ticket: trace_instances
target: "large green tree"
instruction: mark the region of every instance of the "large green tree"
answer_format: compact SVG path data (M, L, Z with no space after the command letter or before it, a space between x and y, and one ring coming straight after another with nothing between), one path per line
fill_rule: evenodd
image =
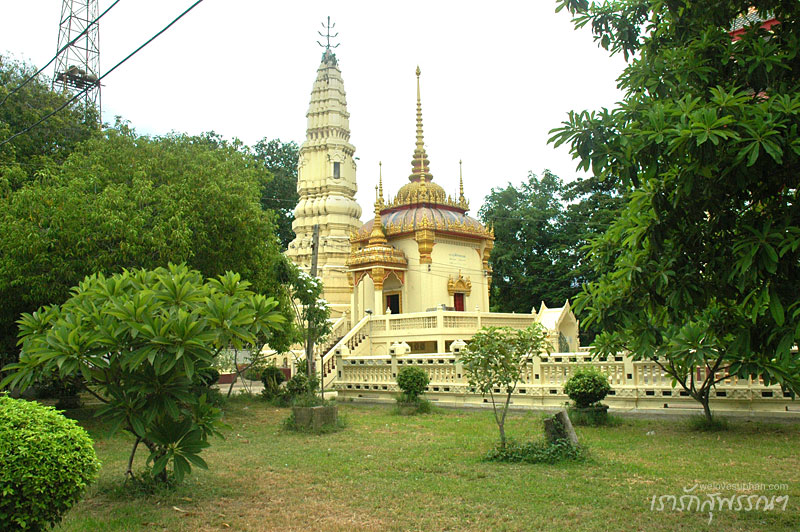
M256 157L273 176L264 184L261 201L263 208L274 212L276 231L282 250L287 250L289 243L296 237L291 225L294 220L294 209L298 202L299 197L297 191L297 175L299 148L295 141L283 142L279 139L270 139L264 138L253 146L253 152Z
M562 128L554 130L553 142L569 144L580 165L611 184L631 190L630 201L610 230L592 244L592 260L601 277L585 287L577 307L604 330L596 342L601 355L628 348L637 359L653 360L703 406L710 420L709 398L715 382L729 376L760 378L767 384L776 382L795 392L800 392L800 360L792 347L800 338L800 191L800 3L793 1L728 1L634 0L590 3L584 0L559 0L559 6L573 13L576 26L590 25L597 41L612 53L623 53L629 63L617 82L626 95L617 108L595 112L572 112ZM739 38L733 39L729 29L754 5L761 16L779 21L769 29L753 22Z
M16 320L22 312L31 312L42 305L66 301L70 287L92 272L114 273L124 268L153 268L183 261L209 278L233 269L252 282L255 292L280 295L277 267L285 260L280 253L270 215L260 206L261 192L267 176L242 144L227 142L211 134L197 137L175 134L153 138L139 135L123 123L81 143L63 164L43 168L38 179L0 197L0 301L0 352L6 352L6 360L15 356ZM284 349L293 338L274 339L276 349ZM284 307L288 317L291 311L287 303Z
M577 179L565 184L560 178L545 169L540 178L531 172L527 181L516 187L510 184L502 189L493 189L487 197L479 214L484 222L494 226L496 239L490 262L494 271L491 300L494 309L507 312L529 312L544 302L551 306L562 304L579 293L582 285L596 278L593 267L587 261L585 247L591 238L604 232L624 204L624 194L593 177ZM592 329L582 329L582 343L589 343L597 332Z
M527 181L516 187L509 184L504 189L492 189L478 214L484 223L493 225L496 237L490 260L493 271L491 302L494 309L507 312L530 312L533 307L537 309L543 300L549 305L561 304L576 292L562 259L563 253L560 231L563 221L564 211L562 203L563 183L559 177L546 170L539 177L530 172Z
M97 112L95 108L72 104L32 130L0 146L0 194L7 194L9 190L16 190L24 184L47 174L49 167L62 163L80 143L99 133ZM7 56L0 55L0 143L33 124L66 102L70 95L58 93L51 90L49 82L46 78L37 77L12 94L37 69Z

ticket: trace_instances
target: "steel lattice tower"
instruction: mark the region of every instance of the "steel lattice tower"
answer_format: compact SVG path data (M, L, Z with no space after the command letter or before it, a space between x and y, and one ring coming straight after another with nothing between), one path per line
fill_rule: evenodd
M99 26L96 20L98 16L98 0L63 0L60 20L57 51L64 49L57 55L53 80L53 88L74 91L86 90L81 99L88 105L93 105L100 114L101 108L101 94L98 79L100 75L99 52ZM80 35L70 46L69 44Z

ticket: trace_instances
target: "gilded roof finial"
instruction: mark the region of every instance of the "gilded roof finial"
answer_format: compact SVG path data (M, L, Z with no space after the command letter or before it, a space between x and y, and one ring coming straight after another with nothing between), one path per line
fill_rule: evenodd
M420 79L421 71L418 65L416 70L417 82L417 101L416 124L416 141L412 161L412 173L409 177L410 181L420 181L421 184L432 179L428 166L429 162L424 146L423 127L420 88Z
M383 231L381 215L381 209L383 205L382 191L382 187L376 186L376 198L374 208L374 218L373 225L369 240L369 245L385 244L387 241ZM380 190L380 197L379 194L379 188Z
M459 160L459 175L460 179L459 196L459 200L462 201L464 200L463 177L462 164L462 160Z
M383 198L382 177L382 161L379 161L379 185L378 185L380 200L381 198L381 202L383 205Z

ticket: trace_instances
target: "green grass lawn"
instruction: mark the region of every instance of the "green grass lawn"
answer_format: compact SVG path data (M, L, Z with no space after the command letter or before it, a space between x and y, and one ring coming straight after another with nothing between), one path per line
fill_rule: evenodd
M691 432L684 423L664 420L625 420L613 427L576 429L592 456L588 462L545 465L487 463L480 460L498 436L491 411L443 411L416 417L396 416L384 407L339 405L348 426L341 432L316 436L287 432L280 428L289 411L268 406L258 400L241 398L226 404L226 421L231 427L225 440L215 439L203 455L211 468L207 471L196 470L176 491L157 495L137 495L123 485L123 476L131 442L121 434L106 438L102 426L91 418L81 420L94 437L102 466L99 480L57 529L66 531L207 530L265 531L270 530L549 530L662 530L767 531L798 530L800 520L800 426L732 422L730 431L713 433ZM778 491L751 491L759 495L789 495L786 511L715 511L710 526L708 512L651 511L652 495L683 495L683 487L714 483L788 484ZM513 413L507 423L507 431L518 440L542 437L540 413ZM146 452L140 451L138 468L143 468ZM708 490L696 492L705 501ZM722 496L738 493L728 489Z

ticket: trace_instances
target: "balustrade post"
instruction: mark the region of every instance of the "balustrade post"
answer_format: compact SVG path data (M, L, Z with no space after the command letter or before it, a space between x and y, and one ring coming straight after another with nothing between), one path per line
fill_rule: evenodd
M343 357L340 350L337 350L334 358L335 360L335 368L337 376L337 380L342 380L343 364Z
M624 355L623 358L624 367L623 382L625 385L632 386L638 386L637 377L634 366L633 359L628 355ZM630 379L628 378L629 374L632 378Z
M537 374L540 378L539 381L541 380L541 356L537 355L533 357L531 368L531 378L529 384L533 385L534 384L538 385L541 382L536 382L537 380L536 378Z
M397 356L396 349L390 349L391 365L392 378L396 380L398 372L397 365L398 367L397 360Z

